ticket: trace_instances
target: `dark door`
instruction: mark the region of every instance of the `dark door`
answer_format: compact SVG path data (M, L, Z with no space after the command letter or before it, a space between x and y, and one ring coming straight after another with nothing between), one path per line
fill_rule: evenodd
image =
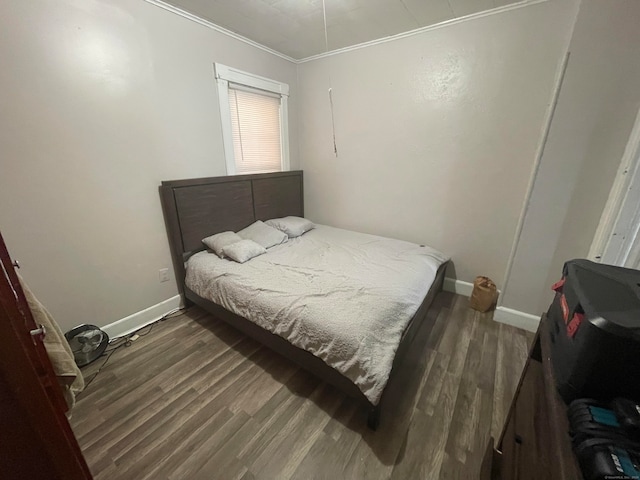
M92 478L83 456L65 415L67 407L50 362L25 298L3 239L0 233L0 479L23 479L38 480L42 479L83 480Z

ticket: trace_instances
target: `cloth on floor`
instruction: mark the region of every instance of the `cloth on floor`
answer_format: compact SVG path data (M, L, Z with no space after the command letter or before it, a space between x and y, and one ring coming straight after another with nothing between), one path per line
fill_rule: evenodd
M74 359L73 353L59 326L53 317L34 295L22 277L17 274L36 325L44 325L46 332L43 343L53 366L54 371L62 388L64 397L69 408L68 416L75 403L75 396L84 389L85 385L83 376Z

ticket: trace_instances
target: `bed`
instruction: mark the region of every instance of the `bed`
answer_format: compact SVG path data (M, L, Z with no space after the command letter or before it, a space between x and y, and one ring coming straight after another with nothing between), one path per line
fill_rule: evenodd
M302 171L232 176L161 182L160 192L179 288L186 302L193 302L363 403L369 409L368 426L377 429L387 392L388 381L401 367L403 359L411 347L422 348L412 342L419 329L424 326L429 306L442 287L447 259L429 247L320 225L301 236L271 248L266 253L240 265L207 251L201 241L204 237L227 230L238 231L256 221L288 216L304 216Z

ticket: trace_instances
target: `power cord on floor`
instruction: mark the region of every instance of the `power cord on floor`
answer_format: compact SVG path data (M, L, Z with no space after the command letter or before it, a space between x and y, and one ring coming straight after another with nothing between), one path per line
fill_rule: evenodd
M162 321L182 315L182 311L186 309L182 308L179 308L174 310L173 310L151 324L146 326L131 334L129 338L133 337L134 335L138 335L138 337L142 337L148 335L152 330L155 325ZM142 333L137 333L146 328L150 328L146 332Z
M90 380L85 383L85 390L88 388L108 362L111 357L115 351L124 346L125 346L126 341L118 346L110 350L106 354L106 349L102 356L106 355L106 358L103 363L99 368L93 375Z
M134 338L142 337L148 335L153 329L155 325L168 319L177 317L182 315L185 309L186 308L177 308L164 315L159 319L152 323L126 335L114 338L109 341L109 346L112 347L105 350L101 356L106 356L106 358L102 364L93 375L90 380L85 383L85 391L96 378L109 361L111 357L116 351L122 347L128 347L132 345ZM149 328L145 333L140 333L144 328Z

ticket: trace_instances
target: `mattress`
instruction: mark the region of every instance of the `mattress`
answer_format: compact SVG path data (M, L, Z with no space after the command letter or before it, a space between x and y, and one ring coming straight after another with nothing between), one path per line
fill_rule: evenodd
M195 293L247 319L318 357L351 380L373 405L377 405L390 374L394 357L405 329L423 301L435 278L439 266L448 259L443 254L431 248L408 242L319 225L315 229L275 247L243 264L217 257L214 253L203 251L192 256L186 264L186 286Z

